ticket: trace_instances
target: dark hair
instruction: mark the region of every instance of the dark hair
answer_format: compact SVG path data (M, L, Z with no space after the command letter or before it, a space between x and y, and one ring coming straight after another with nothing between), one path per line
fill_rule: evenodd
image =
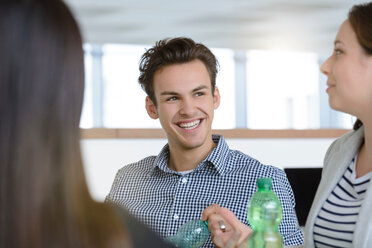
M353 6L350 10L348 15L348 19L356 35L358 41L361 46L367 55L372 55L372 2L368 2L370 3L365 3ZM354 125L353 129L356 130L362 126L363 124L358 118Z
M79 247L127 247L127 239L122 222L110 206L94 202L89 193L85 179L80 151L79 126L84 87L84 65L81 35L75 20L62 0L37 0L33 1L10 1L0 4L0 168L0 247L16 248L21 247Z
M357 119L354 124L353 127L354 130L358 130L363 124L361 120L359 119Z
M214 92L216 81L216 76L218 69L218 61L211 51L204 45L200 43L195 43L192 39L183 37L178 37L171 39L164 39L156 42L155 46L149 49L142 55L139 68L140 71L139 82L142 88L147 94L156 106L156 101L153 88L153 82L154 74L160 69L168 65L187 63L197 59L203 62L207 69L211 80L212 95Z

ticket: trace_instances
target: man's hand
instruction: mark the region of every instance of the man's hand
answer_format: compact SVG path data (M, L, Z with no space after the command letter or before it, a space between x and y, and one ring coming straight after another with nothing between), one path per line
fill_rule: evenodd
M205 209L202 214L202 221L208 220L208 227L211 233L212 240L215 246L219 248L244 248L248 247L248 238L252 233L252 229L239 221L235 215L228 208L221 207L217 204L213 204Z

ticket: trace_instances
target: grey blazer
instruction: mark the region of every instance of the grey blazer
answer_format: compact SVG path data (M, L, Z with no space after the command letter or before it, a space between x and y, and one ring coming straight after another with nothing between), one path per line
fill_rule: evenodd
M315 218L329 195L341 178L344 172L349 165L352 159L358 151L363 141L364 135L364 128L363 126L356 131L352 131L335 140L329 148L325 156L321 180L311 208L307 220L304 233L305 243L305 247L314 247L313 230ZM364 201L360 210L354 233L353 242L353 247L357 248L372 247L372 181L368 187Z

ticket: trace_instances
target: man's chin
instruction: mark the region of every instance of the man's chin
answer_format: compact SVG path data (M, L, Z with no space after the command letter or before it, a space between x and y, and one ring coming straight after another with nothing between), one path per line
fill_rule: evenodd
M191 150L196 149L202 147L205 142L203 141L205 140L197 140L187 141L187 140L182 142L182 145L184 149Z

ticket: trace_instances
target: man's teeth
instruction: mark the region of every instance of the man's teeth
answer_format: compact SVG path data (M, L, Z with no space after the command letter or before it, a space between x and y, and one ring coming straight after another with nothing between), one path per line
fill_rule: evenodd
M179 126L185 129L193 129L197 127L200 123L200 120L197 120L192 122L186 123L181 123Z

